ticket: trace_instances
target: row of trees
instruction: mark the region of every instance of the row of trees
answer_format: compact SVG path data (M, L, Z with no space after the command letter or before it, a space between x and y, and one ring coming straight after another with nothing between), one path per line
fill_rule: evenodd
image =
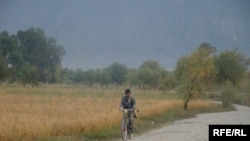
M56 44L56 39L51 37L46 37L44 31L38 28L31 28L25 31L19 30L16 35L11 35L6 31L0 33L0 81L17 82L21 82L25 84L30 83L36 85L40 82L44 83L48 83L57 82L59 73L61 69L61 62L62 58L65 53L64 48Z
M64 48L56 44L56 39L51 37L47 37L42 29L38 28L31 28L24 31L23 30L19 30L16 35L11 35L6 31L0 33L0 82L6 82L11 83L16 82L24 84L28 84L37 85L41 83L80 83L85 84L91 86L95 84L105 85L106 86L112 84L122 85L126 83L133 85L139 85L143 87L157 87L162 86L163 83L168 83L169 87L174 88L174 82L165 70L159 66L158 62L154 61L146 61L142 64L138 70L134 69L128 69L127 66L116 62L105 68L101 69L91 69L84 71L80 69L76 70L72 70L67 68L62 69L61 64L62 57L65 53Z
M114 85L128 85L139 86L142 88L149 88L166 89L166 88L170 89L174 88L176 84L175 83L174 77L172 73L165 70L164 68L160 67L159 63L156 61L150 60L146 60L148 61L143 62L141 66L137 69L132 69L127 67L126 65L116 62L105 68L99 69L95 69L83 70L79 69L75 71L66 69L64 69L63 73L65 80L67 79L69 83L79 83L84 84L90 86L97 84L104 86L107 86L111 84Z
M6 31L0 33L0 81L9 83L18 82L25 84L37 85L41 83L79 83L91 86L97 84L104 86L107 86L111 84L122 85L126 84L127 85L138 86L142 88L169 89L178 88L179 91L183 96L185 103L184 108L187 109L188 102L193 98L202 96L204 92L228 81L235 87L239 84L244 76L245 75L249 76L248 67L250 64L250 59L245 56L236 49L234 50L227 50L216 55L216 48L207 43L203 43L192 53L179 59L176 65L176 69L172 71L168 71L160 66L157 61L149 60L143 62L139 68L133 69L127 67L126 65L116 62L105 68L99 69L80 70L82 69L74 70L60 67L62 58L65 53L64 48L56 44L56 39L51 37L46 37L44 31L38 28L30 28L25 31L19 30L16 35L11 35Z
M17 82L36 84L41 83L81 83L89 85L99 84L104 85L115 84L120 85L125 84L136 85L144 87L157 88L174 88L176 84L180 85L180 82L184 82L187 84L182 87L189 87L188 85L195 83L206 86L210 86L215 79L215 77L217 82L222 82L229 79L235 86L240 81L248 66L250 61L242 54L235 50L231 51L227 50L216 56L216 48L207 43L202 44L192 53L179 59L176 65L176 69L172 73L161 67L157 61L150 60L144 61L138 69L129 69L126 65L116 62L105 68L99 69L79 70L73 70L61 67L61 61L65 52L62 46L57 45L55 38L50 37L46 37L44 31L38 28L30 28L25 31L19 30L16 35L9 35L7 31L0 33L0 81Z

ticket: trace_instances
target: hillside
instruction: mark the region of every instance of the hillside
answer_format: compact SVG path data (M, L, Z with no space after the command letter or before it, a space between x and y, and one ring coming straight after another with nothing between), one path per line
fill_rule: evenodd
M56 37L58 43L65 48L66 54L63 59L62 66L70 68L80 68L84 69L105 67L116 61L125 64L130 67L138 67L144 61L150 59L158 61L164 67L168 69L174 69L176 61L181 57L191 52L203 42L207 42L216 47L218 53L227 49L233 49L238 48L240 52L250 55L250 26L250 2L247 0L208 0L170 0L166 1L164 0L152 1L148 0L126 1L109 0L105 1L77 0L70 1L66 0L0 0L0 32L6 30L14 35L18 30L25 30L31 27L39 27L43 29L48 36Z

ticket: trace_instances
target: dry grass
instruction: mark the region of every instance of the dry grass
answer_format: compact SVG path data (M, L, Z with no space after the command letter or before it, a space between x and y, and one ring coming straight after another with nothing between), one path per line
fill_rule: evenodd
M1 129L0 132L0 141L14 141L18 140L22 141L32 140L36 138L44 138L52 136L68 135L78 135L85 132L97 131L103 129L111 128L119 124L121 118L121 114L118 109L120 98L122 94L121 90L102 90L75 88L66 88L62 87L56 88L51 87L43 88L31 88L15 87L13 88L9 87L7 88L1 88L0 95L0 125ZM147 116L152 116L173 108L182 107L182 100L172 100L148 98L144 98L141 95L137 102L140 107L140 117ZM198 103L200 105L207 105L204 102ZM114 94L120 91L121 95Z

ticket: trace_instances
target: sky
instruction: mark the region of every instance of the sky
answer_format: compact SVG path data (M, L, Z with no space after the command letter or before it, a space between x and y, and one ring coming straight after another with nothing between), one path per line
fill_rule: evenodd
M144 61L151 60L159 62L160 66L169 70L173 70L178 59L193 52L201 43L206 42L217 48L218 52L228 49L238 48L240 52L250 56L250 1L246 0L0 0L0 32L6 30L12 34L16 34L18 30L25 30L32 27L38 27L44 30L46 36L57 38L57 44L63 46L66 53L62 61L62 66L72 69L92 69L103 68L108 66L115 62L121 63L131 68L138 68Z

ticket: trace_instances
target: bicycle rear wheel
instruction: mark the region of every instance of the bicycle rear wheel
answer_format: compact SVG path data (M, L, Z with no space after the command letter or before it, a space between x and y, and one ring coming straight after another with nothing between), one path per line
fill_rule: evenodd
M123 141L127 141L127 130L128 132L127 128L127 124L126 119L122 119L121 128L122 137Z
M132 130L130 126L131 125L131 121L129 120L128 119L127 128L127 132L129 139L132 139Z
M127 132L129 139L132 139L132 133L130 129L127 131Z

